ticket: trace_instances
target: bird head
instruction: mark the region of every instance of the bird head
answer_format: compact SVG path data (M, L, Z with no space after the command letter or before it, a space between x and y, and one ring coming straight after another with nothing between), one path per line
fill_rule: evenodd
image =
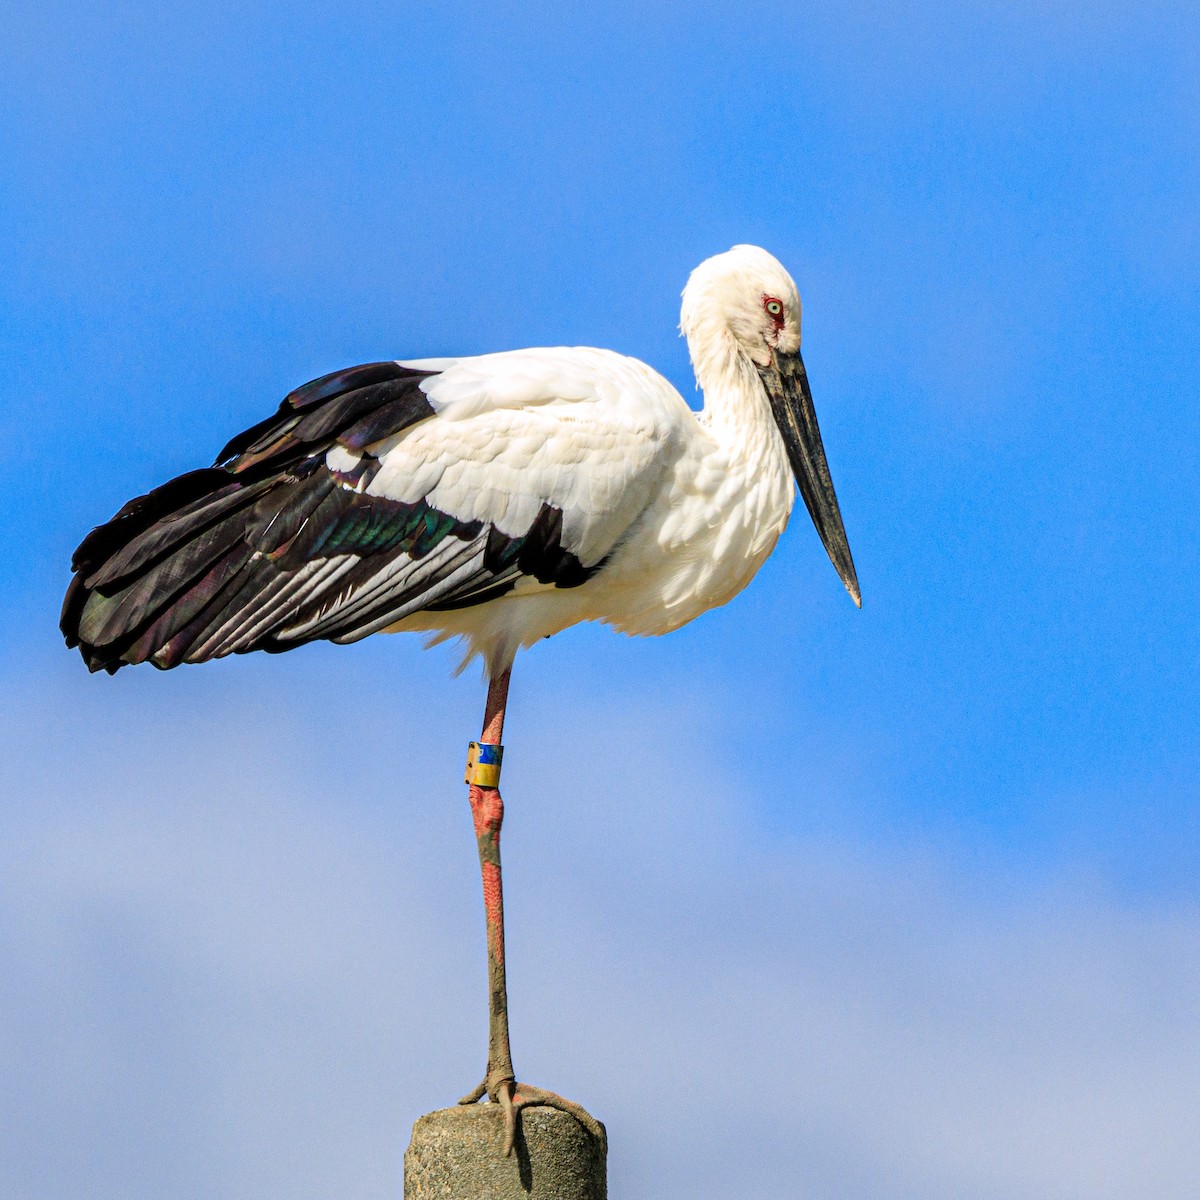
M774 352L797 353L800 347L802 306L796 285L784 267L770 253L753 245L739 245L700 264L692 273L683 294L680 329L687 338L700 383L705 387L707 359L741 354L759 368L768 365Z
M687 339L699 386L705 388L727 386L764 398L777 426L802 497L833 565L855 604L861 607L860 589L828 467L800 349L802 304L791 276L771 254L757 246L741 245L706 260L693 271L683 292L680 329Z

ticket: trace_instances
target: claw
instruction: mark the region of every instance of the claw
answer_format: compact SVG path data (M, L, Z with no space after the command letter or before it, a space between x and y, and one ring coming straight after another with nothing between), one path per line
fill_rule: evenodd
M517 1087L516 1082L510 1075L496 1079L494 1071L490 1070L478 1086L458 1101L459 1105L471 1105L481 1100L486 1096L492 1102L498 1104L503 1110L505 1126L504 1157L510 1156L514 1147L516 1128L516 1110L513 1099Z
M486 1095L490 1101L499 1105L503 1112L505 1131L503 1153L508 1158L514 1149L518 1116L525 1108L541 1106L555 1108L572 1116L607 1150L607 1138L604 1126L581 1106L557 1094L531 1085L519 1084L510 1076L494 1081L490 1071L484 1081L459 1101L460 1106L478 1102Z
M505 1126L505 1133L503 1154L506 1158L511 1155L514 1145L516 1129L516 1111L513 1102L514 1081L504 1080L497 1087L497 1098L503 1110Z
M604 1126L581 1106L555 1093L529 1085L518 1084L512 1096L512 1108L514 1116L525 1108L538 1106L555 1108L572 1116L607 1150L607 1138ZM506 1155L511 1149L511 1136L508 1132L508 1112L506 1108Z

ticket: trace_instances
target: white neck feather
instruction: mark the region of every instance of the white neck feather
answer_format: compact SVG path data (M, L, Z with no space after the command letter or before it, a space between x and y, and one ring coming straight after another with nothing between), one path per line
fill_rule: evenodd
M700 419L731 451L759 457L776 448L782 454L783 448L756 365L724 324L717 319L697 323L686 331L696 379L705 400Z

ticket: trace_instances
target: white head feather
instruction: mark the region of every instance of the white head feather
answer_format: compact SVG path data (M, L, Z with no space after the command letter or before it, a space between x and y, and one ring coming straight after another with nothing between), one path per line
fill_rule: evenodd
M737 367L737 358L743 355L756 366L766 366L775 352L795 353L801 342L801 303L795 283L782 265L768 251L754 245L739 245L706 260L693 271L683 292L680 328L687 340L699 385L706 388ZM767 307L773 301L778 301L783 311L774 317Z

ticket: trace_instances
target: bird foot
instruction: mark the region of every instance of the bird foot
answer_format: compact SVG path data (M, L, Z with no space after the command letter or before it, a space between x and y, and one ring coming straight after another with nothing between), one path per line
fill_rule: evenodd
M508 1157L512 1152L516 1134L517 1116L525 1108L538 1106L554 1108L569 1114L579 1121L606 1149L607 1143L604 1126L579 1105L553 1092L525 1084L519 1084L510 1076L496 1079L491 1073L471 1092L460 1099L459 1104L468 1105L480 1101L486 1095L491 1102L500 1104L504 1114L505 1132L503 1154Z

